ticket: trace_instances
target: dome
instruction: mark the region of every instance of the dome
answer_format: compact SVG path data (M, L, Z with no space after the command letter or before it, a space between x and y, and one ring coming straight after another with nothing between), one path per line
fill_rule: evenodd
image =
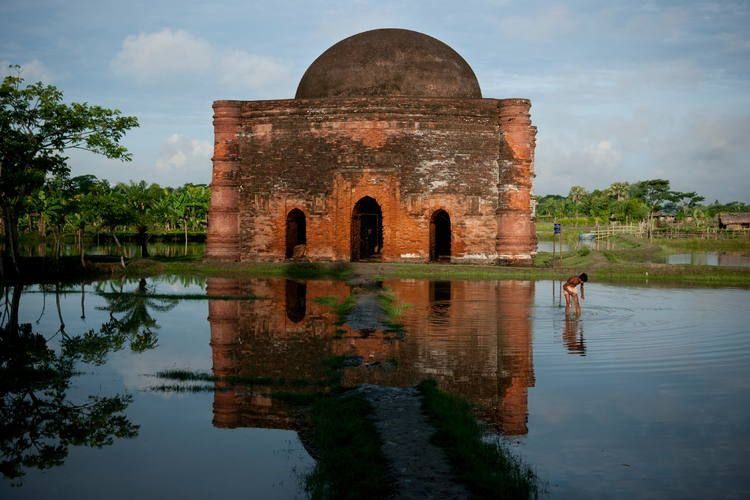
M471 98L481 98L481 91L475 75L471 68L461 56L446 44L425 34L403 29L378 29L357 34L338 42L327 50L312 63L303 76L297 89L296 98L357 97L390 96Z

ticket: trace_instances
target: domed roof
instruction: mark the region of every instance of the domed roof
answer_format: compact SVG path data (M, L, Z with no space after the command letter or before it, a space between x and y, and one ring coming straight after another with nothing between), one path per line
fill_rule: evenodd
M361 33L342 40L328 49L313 62L303 76L297 89L296 98L356 97L387 96L481 98L481 91L475 75L471 68L461 56L446 44L425 34L403 29L378 29Z

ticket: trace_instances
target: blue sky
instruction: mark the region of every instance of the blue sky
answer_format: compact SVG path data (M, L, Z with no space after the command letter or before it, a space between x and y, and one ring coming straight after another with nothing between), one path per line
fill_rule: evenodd
M145 180L166 185L210 181L212 143L211 104L214 100L292 98L304 70L320 53L343 38L368 29L398 26L432 35L456 49L474 69L485 98L525 97L533 100L532 121L538 126L535 192L566 194L573 184L602 189L613 182L667 177L677 190L696 190L710 201L750 200L750 1L598 1L556 2L496 0L428 1L199 1L69 1L1 0L0 7L0 72L10 64L22 64L25 78L53 83L64 91L66 99L115 107L138 117L142 125L124 139L135 160L125 165L81 152L70 155L74 174L91 173L112 181Z

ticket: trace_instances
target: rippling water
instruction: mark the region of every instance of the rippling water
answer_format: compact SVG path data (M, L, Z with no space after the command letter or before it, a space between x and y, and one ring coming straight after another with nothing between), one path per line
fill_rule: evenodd
M124 414L140 428L137 437L117 440L102 448L71 446L64 462L44 470L26 466L22 486L11 488L9 479L0 484L2 498L79 498L109 492L112 497L157 496L213 497L238 494L267 498L303 497L302 481L313 462L297 434L288 407L270 398L267 387L225 386L221 392L178 393L149 390L165 382L152 376L159 370L176 368L287 381L290 390L305 391L326 376L320 360L335 355L350 360L343 372L342 383L352 386L363 382L406 386L431 376L444 388L473 401L480 416L538 473L550 498L748 498L750 485L746 472L750 451L750 291L736 289L642 288L588 284L581 318L568 317L559 305L559 282L390 280L373 290L330 281L248 280L182 280L162 278L153 281L111 282L73 287L59 297L68 336L99 328L114 317L124 324L128 318L140 318L123 347L111 351L101 365L80 363L67 397L78 402L91 395L134 394ZM54 291L32 287L22 296L20 316L49 338L60 328ZM169 298L168 294L253 295L262 300L193 300ZM342 303L353 292L357 298L352 318L340 326L332 303ZM390 318L377 311L378 293L396 298Z

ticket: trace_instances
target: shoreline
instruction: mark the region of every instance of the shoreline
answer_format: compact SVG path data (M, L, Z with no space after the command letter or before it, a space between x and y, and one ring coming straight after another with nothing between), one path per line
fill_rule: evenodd
M595 282L635 285L664 285L750 288L750 267L735 267L667 264L648 262L630 262L611 252L603 251L580 255L576 253L563 258L562 265L552 267L545 253L538 257L533 266L521 267L476 264L349 262L314 263L308 262L280 262L232 263L206 261L193 258L135 258L128 261L126 269L122 269L118 261L101 259L87 260L87 267L83 269L77 257L65 257L56 262L51 259L35 258L24 258L22 283L66 282L108 279L123 277L150 277L164 274L209 277L315 279L345 279L356 276L377 280L390 279L469 280L563 280L586 271ZM13 283L13 279L5 278L4 283Z

